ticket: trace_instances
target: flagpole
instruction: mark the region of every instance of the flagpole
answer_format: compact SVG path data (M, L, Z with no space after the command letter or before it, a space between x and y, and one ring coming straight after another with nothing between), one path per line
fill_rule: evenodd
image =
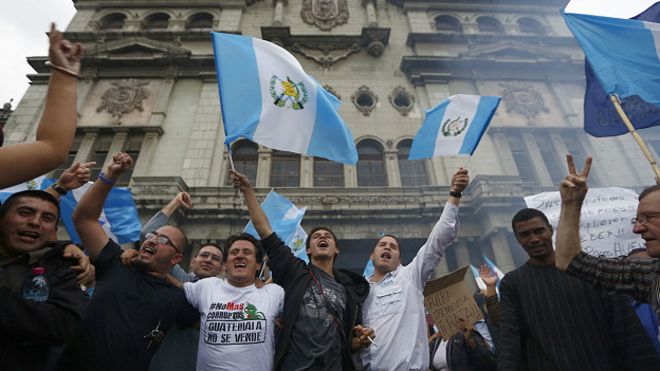
M615 108L621 119L624 123L633 137L640 147L645 156L652 168L655 174L656 184L660 184L660 171L654 158L643 139L637 132L630 120L623 109L620 103L619 97L615 94L611 94L610 98Z
M231 170L236 171L233 160L231 148L229 144L227 144L228 154L229 161ZM241 204L241 206L245 206L243 196L241 190L238 188L236 188Z

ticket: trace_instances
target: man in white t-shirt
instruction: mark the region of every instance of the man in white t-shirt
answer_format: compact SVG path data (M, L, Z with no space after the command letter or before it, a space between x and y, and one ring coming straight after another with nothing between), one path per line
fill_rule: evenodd
M278 284L268 284L259 289L255 285L255 275L261 268L264 252L259 242L247 233L231 237L227 241L224 257L227 276L226 281L215 277L207 278L194 283L184 283L184 289L187 301L200 312L200 333L197 366L198 371L235 369L256 370L271 370L273 366L273 357L275 346L274 334L275 320L283 310L284 290Z

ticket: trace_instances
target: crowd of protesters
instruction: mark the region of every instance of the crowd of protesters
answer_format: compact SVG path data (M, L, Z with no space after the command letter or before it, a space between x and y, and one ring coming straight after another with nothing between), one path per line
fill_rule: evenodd
M310 230L306 243L309 264L296 257L272 228L246 176L230 170L231 182L244 195L247 210L260 239L247 234L227 236L225 246L206 244L195 253L187 273L180 265L189 246L185 231L167 223L177 209L193 207L189 194L181 192L143 227L139 249L125 251L108 236L98 221L106 198L118 178L133 166L133 159L125 153L117 153L77 204L72 219L82 242L80 246L55 238L60 214L59 197L89 181L93 163L74 164L46 191L31 190L14 193L0 207L0 369L5 370L276 370L611 370L660 370L658 331L660 302L660 186L650 187L641 194L633 229L646 242L646 250L627 258L605 259L581 253L579 230L581 208L586 194L591 157L579 173L568 155L568 176L560 183L561 215L557 231L556 251L552 241L553 228L541 210L522 209L512 217L512 231L529 258L526 263L502 278L497 296L497 276L484 265L480 272L487 289L479 296L484 319L470 324L461 318L457 334L441 334L425 312L423 290L458 234L460 199L470 180L467 169L461 168L454 173L443 211L425 243L408 265L401 264L401 247L396 236L386 235L375 241L371 256L375 271L369 278L333 266L342 249L332 228L323 225ZM34 142L0 147L0 189L46 174L63 163L72 143L76 124L76 77L79 73L81 48L66 41L53 25L50 34L49 64L52 69L45 106ZM49 287L45 298L25 297L24 287L34 274L43 274ZM266 259L272 278L266 283L258 278Z

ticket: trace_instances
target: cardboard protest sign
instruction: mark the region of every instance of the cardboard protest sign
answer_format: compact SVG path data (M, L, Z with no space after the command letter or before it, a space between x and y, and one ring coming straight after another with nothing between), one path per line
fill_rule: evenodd
M631 219L635 217L638 204L638 194L632 190L616 187L590 188L583 203L580 224L580 238L583 251L591 255L597 256L614 257L628 254L632 250L638 248L644 248L644 242L639 236L632 233ZM559 218L561 202L559 191L554 192L547 192L525 197L525 201L528 207L537 209L545 213L553 227L556 228Z
M427 310L431 315L443 338L447 340L455 334L461 331L459 319L463 319L468 327L472 327L475 322L484 318L472 295L464 281L465 275L469 266L465 266L455 271L434 280L429 281L424 288L424 303Z

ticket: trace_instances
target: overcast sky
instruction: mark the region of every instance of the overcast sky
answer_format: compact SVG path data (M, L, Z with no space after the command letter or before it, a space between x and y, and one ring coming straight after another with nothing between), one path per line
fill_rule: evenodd
M0 49L2 53L0 60L0 105L14 98L14 109L29 86L26 75L35 71L27 64L26 57L31 56L47 56L48 40L45 33L49 30L50 21L55 21L59 29L63 29L69 22L75 12L72 0L22 0L16 1L0 0Z
M45 35L51 21L55 21L60 29L64 29L71 19L75 11L72 0L22 0L16 1L0 0L0 31L2 56L0 60L0 104L7 102L10 98L14 98L14 108L28 88L28 80L26 75L34 72L25 60L27 56L47 56L48 41ZM572 0L572 6L576 12L591 12L609 16L622 17L632 17L658 0L597 0ZM595 5L599 9L593 9Z

